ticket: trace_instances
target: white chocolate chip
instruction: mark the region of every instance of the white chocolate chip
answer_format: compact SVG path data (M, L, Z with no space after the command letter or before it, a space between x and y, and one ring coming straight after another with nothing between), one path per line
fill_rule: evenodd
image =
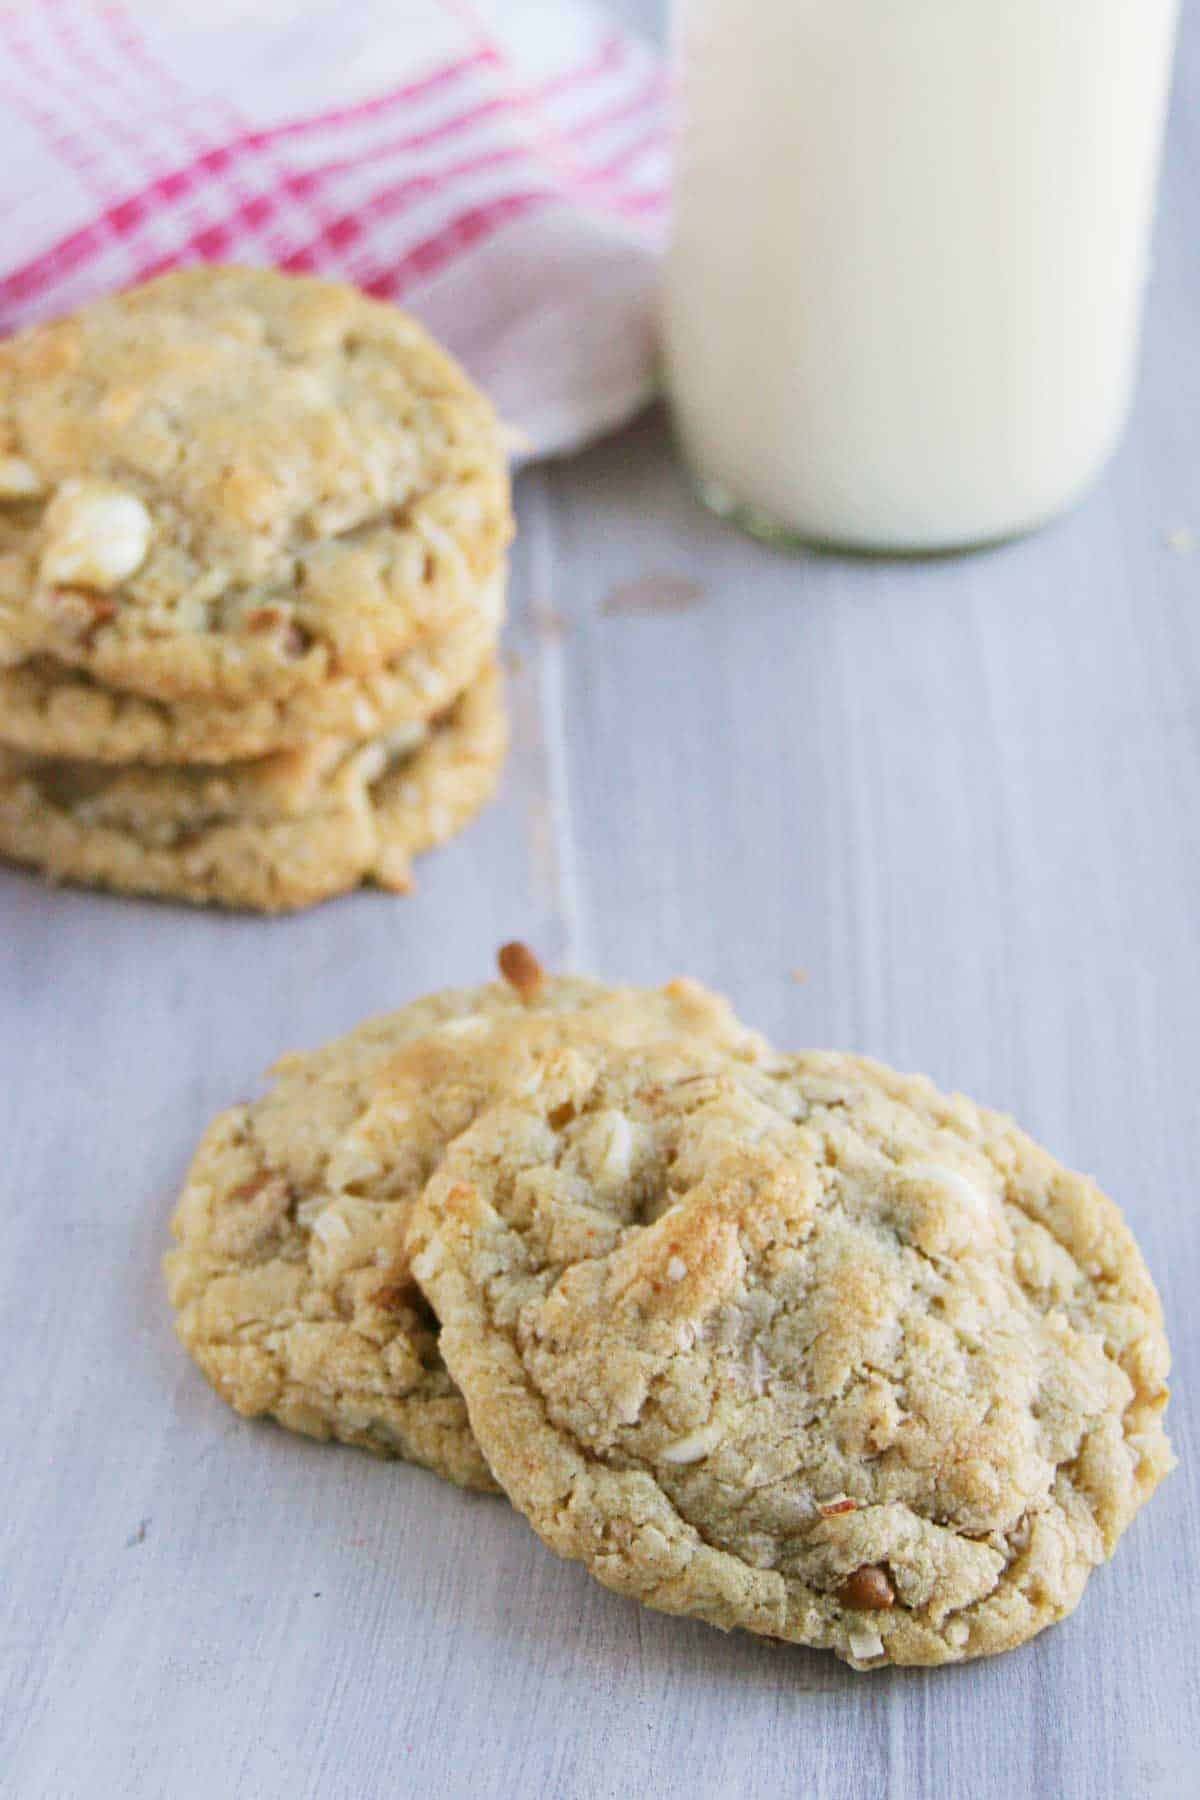
M699 1461L709 1454L720 1442L722 1434L719 1421L711 1420L708 1424L657 1452L660 1460L672 1464L689 1464Z
M350 1135L329 1160L326 1175L329 1185L336 1190L342 1190L354 1184L368 1182L382 1173L382 1165L376 1152Z
M351 1235L350 1227L343 1215L331 1206L320 1212L312 1222L312 1233L328 1248L338 1240L348 1240Z
M963 1620L957 1619L949 1622L945 1633L947 1641L953 1648L962 1648L967 1644L970 1634L968 1624Z
M138 569L146 557L153 531L149 513L139 497L108 484L74 480L63 483L46 511L44 524L46 539L40 563L41 581L48 585L78 585L105 591L116 587Z
M941 1165L923 1164L904 1165L900 1171L904 1177L937 1186L982 1219L989 1215L989 1197L959 1172Z
M687 1264L678 1256L672 1256L666 1266L666 1275L669 1281L676 1283L680 1282L687 1276L688 1270Z
M626 1181L630 1175L633 1141L633 1129L627 1117L621 1112L614 1110L607 1117L607 1138L596 1171L596 1183L608 1186L615 1186Z
M12 455L0 455L0 500L22 500L36 497L44 491L44 482L35 467L23 458Z
M849 1644L852 1655L859 1660L869 1660L882 1654L884 1649L882 1638L876 1630L868 1626L856 1625L849 1628L848 1636Z

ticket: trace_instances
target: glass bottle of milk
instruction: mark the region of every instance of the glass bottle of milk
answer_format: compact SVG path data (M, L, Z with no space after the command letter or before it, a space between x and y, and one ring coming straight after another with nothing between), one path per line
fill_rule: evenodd
M767 535L880 551L932 551L986 542L1030 528L1069 505L1099 470L1119 439L1129 406L1178 0L701 0L679 0L676 21L678 94L676 215L665 277L664 352L673 415L684 452L709 503Z

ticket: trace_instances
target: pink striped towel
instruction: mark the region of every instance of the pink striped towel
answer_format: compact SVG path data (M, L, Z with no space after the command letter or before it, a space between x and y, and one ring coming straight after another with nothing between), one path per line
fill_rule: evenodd
M531 456L568 449L629 416L649 394L653 379L652 293L667 198L662 73L653 53L578 0L109 0L0 0L0 335L181 263L236 260L334 274L411 308L459 355L492 395Z

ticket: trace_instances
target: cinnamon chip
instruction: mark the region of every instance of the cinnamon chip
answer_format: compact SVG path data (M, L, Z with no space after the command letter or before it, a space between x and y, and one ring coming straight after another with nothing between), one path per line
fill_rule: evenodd
M252 1177L229 1192L226 1197L226 1204L247 1204L259 1197L268 1186L280 1182L280 1178L274 1173L267 1171Z
M895 1591L885 1569L877 1565L863 1565L846 1577L838 1591L838 1598L846 1607L858 1610L886 1610L891 1608L895 1601Z
M274 630L286 623L290 616L282 607L267 605L256 608L247 614L246 621L249 630L256 633Z
M531 1001L536 998L545 981L545 971L533 952L521 942L513 941L502 946L497 953L497 961L501 975L523 1000Z
M117 607L113 600L93 589L82 586L55 586L38 597L39 608L55 620L58 626L87 641L116 615Z
M312 636L296 621L289 608L275 605L263 605L246 614L246 628L255 635L274 634L278 637L280 653L288 660L297 660L305 654L313 642Z
M411 1285L399 1282L391 1282L376 1290L372 1297L373 1305L386 1312L396 1312L406 1308L412 1309L413 1293Z

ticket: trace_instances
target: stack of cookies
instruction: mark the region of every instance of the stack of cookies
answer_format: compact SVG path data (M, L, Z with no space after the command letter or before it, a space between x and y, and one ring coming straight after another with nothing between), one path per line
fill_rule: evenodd
M273 910L299 907L369 880L397 890L409 885L412 855L457 831L494 788L507 734L496 659L511 523L506 457L492 408L414 320L345 286L263 270L203 268L171 275L0 344L0 851L58 877L194 901Z
M285 1057L265 1098L218 1117L198 1150L175 1222L167 1277L183 1343L222 1395L244 1415L270 1414L292 1430L409 1458L462 1485L503 1491L548 1545L620 1592L653 1607L832 1651L856 1668L953 1662L1014 1647L1066 1613L1172 1463L1162 1421L1169 1357L1156 1290L1117 1208L1088 1180L1065 1170L1005 1118L853 1055L775 1053L716 997L689 981L647 991L544 976L527 949L506 947L500 984L427 998L314 1053Z

